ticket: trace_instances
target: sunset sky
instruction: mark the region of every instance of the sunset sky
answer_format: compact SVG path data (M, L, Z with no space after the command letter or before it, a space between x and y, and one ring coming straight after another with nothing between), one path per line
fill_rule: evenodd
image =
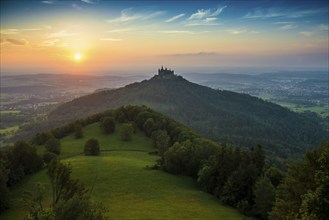
M100 73L122 71L129 73L146 71L153 72L162 65L181 71L215 72L224 68L242 68L247 67L269 69L319 68L328 69L328 1L164 1L117 1L91 0L61 1L57 0L29 1L1 0L1 74L48 73Z

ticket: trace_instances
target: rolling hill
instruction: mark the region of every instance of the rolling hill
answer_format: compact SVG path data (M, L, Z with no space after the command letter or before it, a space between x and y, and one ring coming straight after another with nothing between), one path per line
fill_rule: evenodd
M88 115L92 113L100 112L106 109L131 104L145 105L166 114L187 125L209 138L213 140L225 143L229 143L245 147L253 146L257 144L262 144L270 156L287 158L288 157L299 156L307 149L316 145L322 140L327 138L327 134L321 126L317 117L311 114L299 114L280 106L249 95L220 90L216 90L190 82L180 76L172 74L165 75L156 75L150 79L128 85L124 87L117 89L95 93L75 99L60 106L52 112L49 116L50 123L60 123L74 120Z
M159 157L148 153L155 150L152 146L152 141L139 130L132 136L132 141L126 142L121 140L118 132L111 134L104 134L99 122L85 126L83 129L83 138L77 139L71 134L61 139L62 151L60 156L62 163L71 163L73 170L73 176L78 179L89 188L92 188L90 195L93 200L98 202L102 202L108 209L107 217L110 219L201 219L246 219L237 210L223 205L213 196L205 192L199 191L196 183L191 177L172 175L159 170L147 169L147 166L152 166ZM49 205L51 201L51 189L49 180L45 169L29 176L22 182L11 188L11 208L4 212L0 217L2 220L9 219L23 219L29 209L24 204L22 196L24 191L28 190L32 190L35 184L40 183L45 186L45 206ZM82 155L84 142L90 138L95 138L100 142L101 152L99 156L90 157ZM40 145L37 150L41 156L45 150L44 146ZM120 124L117 124L116 130L120 130Z

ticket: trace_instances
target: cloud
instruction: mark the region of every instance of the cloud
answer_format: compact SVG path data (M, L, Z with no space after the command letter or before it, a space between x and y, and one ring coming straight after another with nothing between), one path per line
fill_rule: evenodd
M245 28L238 28L236 29L231 29L225 30L229 33L232 34L237 35L245 33L254 34L258 34L261 32L253 30L249 30Z
M223 11L227 6L225 4L225 6L218 8L214 11L211 9L206 9L208 10L202 9L198 10L197 12L191 15L188 19L188 20L199 19L211 17L215 17L221 14Z
M275 9L269 9L266 11L264 11L260 9L257 9L252 12L248 12L244 17L244 18L251 19L263 19L268 18L279 17L285 15L281 12L279 12Z
M27 44L28 42L24 39L4 39L5 41L9 43L14 45L23 46Z
M326 24L320 24L306 31L303 31L299 32L299 33L307 37L309 37L315 35L319 35L323 34L327 36L326 37L328 36L329 26Z
M220 24L212 22L210 22L206 20L201 20L203 21L193 22L189 22L184 25L187 26L216 26L220 25Z
M54 4L55 2L56 1L47 0L43 0L45 1L41 1L41 3L46 4Z
M133 30L135 29L129 28L124 28L122 29L116 29L105 31L108 33L123 33L128 32Z
M218 7L217 9L201 9L191 15L190 16L186 21L185 24L185 26L209 26L220 25L214 21L216 21L218 20L217 16L219 16L227 6L226 5L222 7Z
M310 31L303 31L299 33L301 34L308 37L313 35L314 33Z
M53 40L48 40L42 41L41 45L40 46L50 47L51 46L55 46L56 44L57 43L61 40L58 39L51 39Z
M42 29L39 28L27 28L23 29L4 29L0 30L0 33L6 35L11 35L18 34L22 32L31 31L37 31Z
M296 25L289 24L285 25L281 27L280 28L280 29L285 30L289 30L294 29L298 27L297 25Z
M99 2L99 0L80 0L83 2L89 4L95 4Z
M240 29L242 28L238 29L230 29L226 31L229 32L231 34L237 35L247 32L247 30L245 29Z
M118 38L102 38L98 40L105 41L122 41L122 39Z
M216 16L220 15L227 6L226 5L220 8L216 8L218 9L210 16Z
M74 36L78 35L78 33L70 33L65 30L60 30L62 31L51 33L52 34L48 35L48 38L60 38Z
M78 5L74 3L72 3L72 7L77 10L79 11L82 10L82 9L83 8Z
M280 21L278 22L273 22L273 24L284 25L293 24L296 22L288 21Z
M293 18L299 18L304 17L321 14L322 13L327 13L327 9L326 8L322 8L311 10L299 10L301 11L293 10L286 10L278 8L274 8L264 9L257 8L252 11L253 12L249 12L242 18L251 19L261 19L276 18L280 17Z
M21 32L17 29L2 29L0 32L2 34L6 35L17 34Z
M163 11L150 11L134 12L133 13L132 8L128 8L121 11L121 13L120 17L110 20L107 21L110 23L116 23L123 24L134 21L138 20L140 21L144 20L148 20L155 17L165 14L165 12Z
M180 14L175 16L174 16L170 18L165 21L165 22L169 23L167 22L171 22L180 18L184 16L186 14Z
M159 33L170 34L195 34L195 32L183 30L161 30L163 31L158 31Z
M328 31L329 30L329 26L327 25L321 24L319 25L315 28L319 31Z

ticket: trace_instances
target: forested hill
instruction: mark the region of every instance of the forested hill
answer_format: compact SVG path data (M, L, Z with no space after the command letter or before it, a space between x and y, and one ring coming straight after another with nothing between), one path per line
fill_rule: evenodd
M51 121L63 121L67 122L94 113L103 111L109 108L115 108L124 105L132 104L145 105L171 116L177 120L191 127L206 136L216 141L234 144L245 147L257 144L261 144L270 155L282 157L284 158L302 154L307 149L318 144L322 140L326 137L326 133L323 128L319 125L319 119L313 115L295 113L287 109L280 106L249 95L226 91L216 90L190 82L180 76L173 75L164 77L156 75L152 78L138 83L134 83L118 89L108 91L104 91L81 97L60 106L48 116Z

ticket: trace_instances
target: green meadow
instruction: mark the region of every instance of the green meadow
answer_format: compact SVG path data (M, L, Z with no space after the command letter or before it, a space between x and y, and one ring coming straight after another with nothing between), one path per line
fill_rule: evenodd
M107 215L109 219L209 219L245 219L245 217L232 208L224 206L213 196L199 190L195 180L185 176L172 175L162 171L149 169L159 157L148 153L155 150L152 146L151 139L147 138L144 134L138 131L134 134L132 140L128 142L124 142L120 140L119 132L110 135L104 134L100 128L99 123L95 123L84 128L84 137L81 139L77 139L72 135L66 137L61 140L62 150L61 158L63 163L70 163L73 169L73 176L85 184L90 190L89 192L93 200L102 202L108 209ZM45 169L37 173L26 178L25 181L12 188L12 208L5 212L1 217L2 220L9 219L22 219L27 213L27 207L24 206L22 195L25 190L33 190L33 186L37 183L43 184L46 188L44 204L49 206L51 199L51 190L48 178ZM101 147L101 152L100 156L85 156L82 154L84 143L91 137L98 139ZM41 155L44 150L44 146L39 146L38 151ZM118 124L116 130L121 129Z

